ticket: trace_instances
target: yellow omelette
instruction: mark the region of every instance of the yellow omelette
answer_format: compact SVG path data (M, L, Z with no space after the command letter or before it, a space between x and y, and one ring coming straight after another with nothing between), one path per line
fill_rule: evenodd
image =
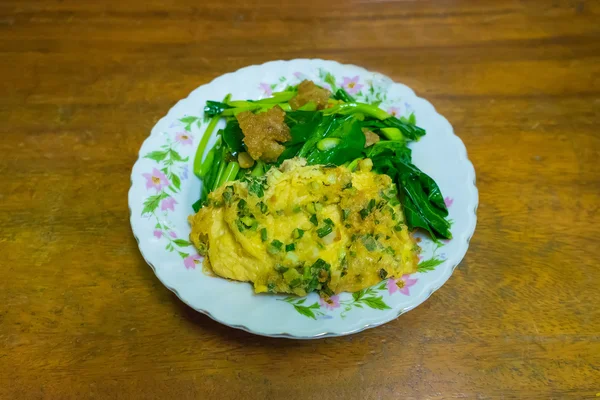
M353 292L373 285L386 278L416 272L418 247L407 230L394 183L389 176L370 172L370 159L362 160L356 173L345 167L307 166L302 158L284 161L279 169L273 167L262 177L248 177L229 183L210 194L206 205L195 215L188 217L192 227L190 239L205 258L205 267L219 276L238 281L252 282L256 292L287 293L302 295L315 291L326 296L346 291Z

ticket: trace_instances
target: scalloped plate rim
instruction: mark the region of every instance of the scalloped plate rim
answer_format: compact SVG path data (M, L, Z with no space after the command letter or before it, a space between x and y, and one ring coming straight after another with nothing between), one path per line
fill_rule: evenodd
M196 311L205 315L221 324L250 333L273 338L302 339L317 339L350 335L356 333L385 324L412 310L423 303L436 291L446 283L465 256L476 227L479 198L474 167L468 157L465 145L460 138L456 135L452 126L444 116L438 113L434 106L429 101L416 95L413 89L378 72L371 71L359 66L351 64L342 64L336 61L313 58L303 58L301 59L279 60L268 61L262 64L249 65L216 77L209 82L201 85L193 90L184 98L176 102L169 110L166 115L159 119L153 127L150 134L143 142L138 153L138 158L134 164L128 194L131 229L143 259L151 268L161 283L172 292L185 304ZM193 305L180 294L177 289L167 284L152 262L144 254L140 241L134 229L134 218L131 206L131 201L133 189L133 170L138 161L143 158L142 150L149 141L157 134L156 128L168 120L179 106L194 96L202 87L211 85L232 76L242 71L257 68L263 68L273 64L299 62L320 63L355 68L365 73L378 75L382 78L402 87L409 92L412 96L430 107L436 115L440 117L449 127L454 140L460 145L462 152L462 160L466 165L468 174L472 179L472 184L469 188L474 202L469 228L460 253L455 255L456 260L451 267L447 268L447 272L426 288L427 294L416 303L401 309L397 313L373 323L364 323L359 321L358 327L347 331L339 332L331 332L325 331L307 336L298 335L286 332L266 333L251 329L244 325L231 323L217 317L207 310Z

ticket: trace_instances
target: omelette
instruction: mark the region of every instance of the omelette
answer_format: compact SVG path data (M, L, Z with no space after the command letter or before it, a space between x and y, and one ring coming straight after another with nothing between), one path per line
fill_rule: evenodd
M408 231L398 198L396 187L389 176L372 172L370 159L361 160L355 172L343 166L306 165L305 160L296 158L284 162L280 168L273 167L262 177L247 176L237 181L230 182L211 193L204 207L195 215L189 217L191 228L190 240L204 257L204 267L218 276L233 280L253 283L255 292L288 293L302 296L315 290L325 297L342 292L354 292L371 286L385 279L416 272L419 248Z

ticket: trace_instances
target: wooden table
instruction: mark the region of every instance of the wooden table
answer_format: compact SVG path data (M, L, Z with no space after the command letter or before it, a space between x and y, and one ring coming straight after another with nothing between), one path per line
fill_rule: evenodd
M0 4L0 392L0 399L172 398L231 399L406 399L478 398L571 399L597 398L600 388L600 216L600 1L331 1L279 4L279 0L226 2L189 0L175 5L165 0L3 0ZM475 166L480 194L479 223L467 256L448 283L419 308L384 326L347 337L313 341L274 340L222 326L186 307L157 280L138 252L128 221L127 195L131 167L150 128L179 99L220 74L263 61L301 57L328 58L377 70L414 88L452 122Z

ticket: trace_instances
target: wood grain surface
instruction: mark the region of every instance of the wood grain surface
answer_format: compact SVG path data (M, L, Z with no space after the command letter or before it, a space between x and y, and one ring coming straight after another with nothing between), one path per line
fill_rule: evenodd
M0 359L0 399L434 399L457 398L498 399L584 399L600 397L600 217L600 1L366 1L297 1L31 0L0 1ZM130 172L140 146L157 120L194 88L222 74L253 63L302 57L316 57L357 64L383 73L412 87L447 117L465 143L476 169L480 193L479 222L467 256L447 284L417 309L384 326L347 337L313 341L270 340L223 326L185 306L157 280L139 253L129 226L127 200Z

